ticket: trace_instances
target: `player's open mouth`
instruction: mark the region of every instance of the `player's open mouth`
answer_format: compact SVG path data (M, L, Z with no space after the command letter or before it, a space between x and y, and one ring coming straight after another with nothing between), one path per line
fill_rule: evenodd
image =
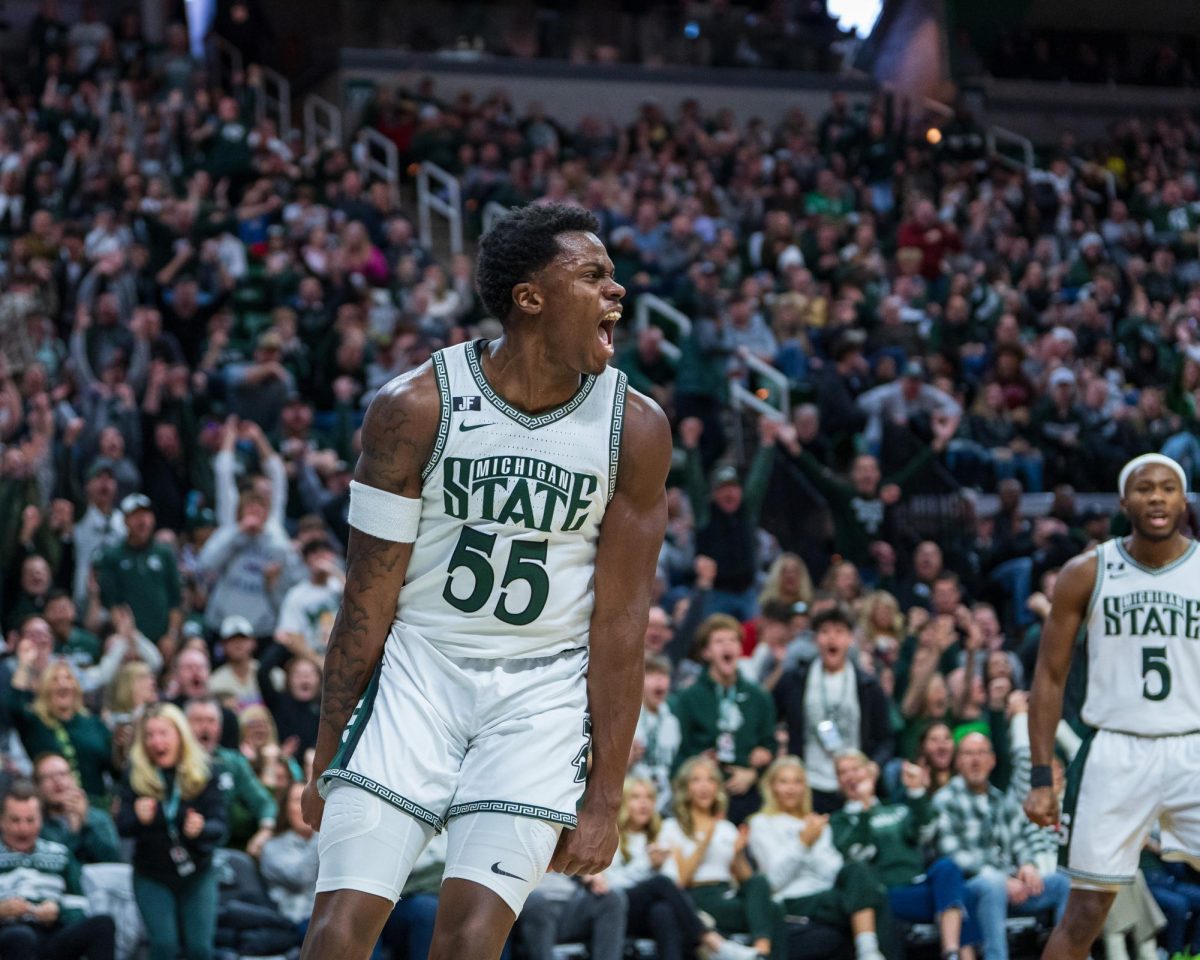
M1164 514L1150 514L1148 517L1148 521L1152 527L1166 527L1169 522L1169 517Z
M613 342L613 332L622 315L620 310L611 310L604 314L598 329L598 337L605 346L611 349Z

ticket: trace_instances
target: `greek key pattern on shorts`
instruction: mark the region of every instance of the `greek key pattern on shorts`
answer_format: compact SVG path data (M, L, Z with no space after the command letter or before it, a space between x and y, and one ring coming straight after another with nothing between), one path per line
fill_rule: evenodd
M444 826L444 821L435 814L376 782L356 773L343 769L329 769L322 775L324 779L339 779L364 789L412 816L428 824L440 832Z
M447 819L457 816L479 812L494 812L505 813L558 823L574 829L577 824L577 816L538 806L502 801L480 801L463 804L457 804L451 807L447 815Z

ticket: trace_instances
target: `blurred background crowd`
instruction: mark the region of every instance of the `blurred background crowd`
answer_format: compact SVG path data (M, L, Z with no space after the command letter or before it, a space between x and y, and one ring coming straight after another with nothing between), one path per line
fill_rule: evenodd
M376 92L363 121L395 145L405 171L431 161L458 177L472 234L489 204L576 203L594 212L632 309L649 294L685 313L690 331L622 325L615 364L670 414L677 444L668 525L646 637L647 677L615 870L581 885L550 877L513 938L526 957L543 960L559 941L589 940L596 960L620 956L627 933L656 939L658 955L764 953L898 955L905 923L935 919L944 950L975 942L989 960L1007 957L1006 913L1052 917L1065 891L1049 838L1024 824L1014 804L1029 776L1025 700L1057 570L1071 555L1123 528L1109 498L1124 461L1157 450L1200 473L1200 129L1195 114L1120 117L1100 140L1046 143L1033 168L997 161L966 108L932 132L886 91L859 103L835 93L819 114L795 109L777 124L692 101L570 121L426 80ZM409 190L365 175L351 149L284 136L253 108L263 89L248 6L234 1L218 20L244 46L247 68L225 80L194 54L183 22L148 43L135 9L107 23L88 2L74 23L44 0L22 53L0 67L0 732L6 794L0 817L0 954L6 957L126 956L143 937L153 958L278 955L294 950L312 904L317 846L297 807L317 727L323 657L340 598L349 486L363 413L377 389L447 344L501 335L474 291L472 257L421 244ZM1196 945L1200 884L1147 851L1145 888L1111 933L1110 958L1153 942L1176 954ZM1190 84L1186 55L1148 73L1085 42L1067 58L1045 37L1005 39L994 71L1054 79L1083 65L1113 79ZM385 932L379 956L424 958L441 873L435 844ZM1078 683L1060 739L1064 761L1078 747ZM838 29L813 12L809 49L826 52ZM967 905L961 934L944 922Z

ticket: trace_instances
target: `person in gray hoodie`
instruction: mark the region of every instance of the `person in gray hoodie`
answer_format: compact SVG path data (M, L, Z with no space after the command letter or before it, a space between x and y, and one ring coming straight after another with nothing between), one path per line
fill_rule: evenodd
M223 524L208 540L199 554L197 566L214 580L206 611L206 627L216 634L226 616L237 613L249 621L257 638L273 636L283 598L291 585L298 563L293 549L285 534L274 525L268 525L268 504L255 492L247 492L240 497L235 524Z

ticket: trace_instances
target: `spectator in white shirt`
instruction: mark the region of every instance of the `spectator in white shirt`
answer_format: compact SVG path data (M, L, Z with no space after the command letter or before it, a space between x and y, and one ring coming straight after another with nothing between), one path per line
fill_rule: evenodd
M88 584L93 562L104 549L117 545L125 539L126 531L123 514L117 509L117 486L115 469L109 461L99 460L89 469L85 489L87 505L84 515L75 525L74 534L76 566L73 588L73 594L77 607L86 608L88 596Z
M657 809L661 812L668 810L671 798L670 771L681 742L681 732L678 719L672 713L666 701L669 692L672 669L670 661L660 656L648 656L645 665L642 704L634 736L629 773L631 777L646 779L654 784L657 794Z
M661 872L672 851L658 842L662 824L653 782L648 779L631 777L625 781L622 803L618 818L619 846L612 865L603 875L610 889L624 891L628 902L627 935L655 940L657 960L682 960L693 955L697 946L702 946L713 960L756 960L758 954L754 949L725 939L718 932L706 930L693 905L671 879Z
M834 844L828 816L813 813L812 797L803 763L795 755L776 759L765 773L760 786L764 801L761 811L749 820L749 848L770 887L773 900L782 905L787 916L798 916L853 932L858 960L883 960L876 932L876 910L883 904L883 892L873 881L869 871L863 864L845 862Z
M280 612L276 638L283 646L290 646L289 640L296 636L302 637L306 647L314 654L319 666L323 661L331 626L340 606L345 579L332 546L326 539L311 540L303 546L302 556L310 578L297 584L285 594Z
M213 671L209 683L210 693L220 699L223 705L237 713L246 707L261 704L263 700L257 677L259 662L254 657L256 641L252 625L245 617L234 614L223 619L220 634L226 663Z
M684 763L673 781L675 817L664 822L658 843L672 851L661 870L691 895L693 903L712 917L719 932L724 935L747 933L752 936L754 949L763 956L770 955L772 940L782 932L779 914L772 903L766 878L755 873L746 856L748 830L744 827L740 830L727 820L728 797L724 789L721 772L714 761L704 756L697 756Z

